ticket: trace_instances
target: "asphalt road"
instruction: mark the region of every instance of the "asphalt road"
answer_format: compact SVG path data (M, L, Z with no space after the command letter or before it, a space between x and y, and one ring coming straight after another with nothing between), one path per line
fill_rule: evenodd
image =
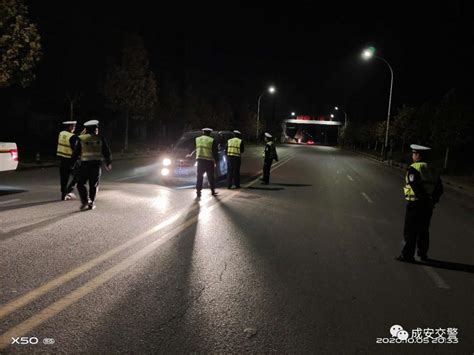
M261 185L257 178L261 167L260 152L251 149L244 157L242 169L245 187L240 190L219 189L220 195L214 199L206 189L200 202L191 186L160 186L156 158L116 162L111 173L104 173L95 211L79 212L79 201L59 201L58 172L55 168L8 173L0 176L0 351L7 353L56 352L71 353L185 353L189 352L375 354L472 354L474 350L474 252L474 200L447 189L434 213L431 229L430 263L405 264L393 260L401 248L405 204L402 195L402 173L373 161L332 147L306 146L282 146L278 148L281 161L274 166L270 186ZM377 338L387 341L396 340L390 333L391 325L400 325L411 335L417 327L433 338L446 339L449 330L453 344L418 344L377 344Z

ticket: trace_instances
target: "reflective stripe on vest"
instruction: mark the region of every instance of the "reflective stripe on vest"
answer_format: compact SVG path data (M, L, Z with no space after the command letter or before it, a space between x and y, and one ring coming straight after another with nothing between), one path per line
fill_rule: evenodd
M235 156L240 157L241 154L240 149L242 140L239 138L235 137L228 140L227 155L230 156Z
M420 174L424 190L431 196L434 190L437 178L428 166L428 163L423 162L412 163L411 167L418 171ZM405 199L408 201L417 201L418 198L409 183L408 172L405 177L406 184L404 188Z
M81 161L102 161L102 141L98 135L85 134L79 136L81 143L82 147L81 156Z
M197 137L196 140L196 159L202 159L209 160L213 161L212 149L212 145L214 140L213 138L209 136L203 135L204 136Z
M74 134L68 131L61 131L59 134L58 138L57 155L66 158L71 158L73 153L72 149L70 145L70 138L75 135Z

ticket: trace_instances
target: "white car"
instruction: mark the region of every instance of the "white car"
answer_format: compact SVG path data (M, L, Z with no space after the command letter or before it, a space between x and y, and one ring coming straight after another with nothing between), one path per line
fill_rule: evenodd
M16 143L10 143L0 142L0 171L16 170L18 165L18 152Z

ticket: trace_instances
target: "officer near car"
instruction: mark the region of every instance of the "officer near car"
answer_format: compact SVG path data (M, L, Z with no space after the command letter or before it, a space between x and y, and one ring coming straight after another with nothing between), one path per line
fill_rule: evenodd
M196 149L197 172L196 193L198 198L200 198L203 184L203 179L205 173L213 196L217 195L215 184L215 178L214 171L215 165L218 160L218 148L216 140L211 136L212 128L203 128L202 131L203 134L195 139Z
M264 157L263 172L262 184L268 185L270 180L270 172L273 160L278 161L278 157L275 145L273 141L273 138L271 134L266 131L264 135L265 139L265 146L263 156Z
M74 148L77 142L78 138L74 133L76 127L77 121L65 121L61 124L65 127L59 134L58 138L57 155L60 159L59 169L61 190L61 200L68 200L75 197L74 193L72 192L76 183L75 175L73 172L73 167L75 162L72 158ZM71 174L72 178L70 182L69 181Z
M405 178L404 196L407 201L404 230L405 244L400 255L395 260L410 262L415 261L414 256L416 248L418 257L423 261L428 260L429 237L429 229L434 207L443 193L443 187L442 182L439 176L427 162L430 147L413 144L411 146L413 163L408 167Z
M228 184L228 188L231 189L234 184L237 189L241 188L240 187L240 174L241 158L241 154L244 153L244 145L243 141L241 137L241 132L237 130L233 130L234 137L227 141L226 151L228 168L227 175Z
M95 120L91 120L84 123L85 132L79 136L78 142L74 151L73 158L80 158L80 165L77 174L77 187L81 200L81 205L80 210L95 209L95 202L100 181L102 163L104 160L106 170L110 171L112 167L111 162L111 151L105 139L99 135L99 121ZM87 182L89 186L89 192L85 185Z

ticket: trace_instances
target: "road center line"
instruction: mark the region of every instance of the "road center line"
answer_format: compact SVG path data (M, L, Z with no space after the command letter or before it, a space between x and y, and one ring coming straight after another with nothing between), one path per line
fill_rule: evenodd
M194 216L163 235L157 240L149 244L109 269L88 282L52 304L6 332L0 336L0 350L10 345L11 338L21 336L28 333L35 328L44 322L50 319L71 305L75 303L99 287L122 271L129 268L159 247L184 231L199 220L201 213L204 215L209 213L216 208L221 203L234 197L240 191L236 191L223 198L216 203L206 208L196 216Z
M350 181L354 181L354 179L349 175L347 175L347 177Z
M57 288L86 272L119 253L131 247L137 243L177 221L183 214L183 211L176 214L125 243L116 247L101 255L62 275L33 290L29 291L24 295L17 298L0 307L0 319L1 319L20 308L32 302L43 295ZM293 158L293 155L279 164L274 166L272 170L277 168ZM237 191L221 200L222 201L232 197L240 191ZM256 178L255 180L242 186L247 187L260 179ZM197 205L188 211L189 213L197 209ZM204 201L206 203L212 199L211 197ZM187 224L186 220L182 225Z
M0 205L7 204L14 202L20 201L20 199L12 199L10 200L2 201L1 200Z
M425 271L428 275L433 281L438 288L445 289L450 289L450 287L441 277L437 272L430 267L428 266L422 266Z
M369 196L364 192L360 193L363 195L368 202L372 204L373 202Z

